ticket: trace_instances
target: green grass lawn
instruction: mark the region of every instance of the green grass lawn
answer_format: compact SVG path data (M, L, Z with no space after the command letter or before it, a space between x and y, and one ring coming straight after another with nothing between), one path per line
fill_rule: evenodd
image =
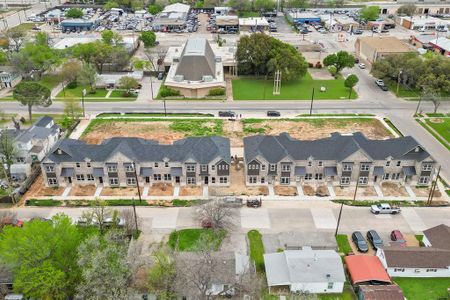
M30 23L23 23L14 27L15 28L20 28L26 31L29 31L33 29L36 24L39 26L45 23L41 22L32 22Z
M195 251L199 246L199 242L205 242L210 243L214 250L218 250L220 246L222 241L226 234L226 231L222 229L221 230L205 229L200 229L185 229L177 231L174 231L170 234L168 244L171 248L180 251Z
M339 234L336 236L336 240L338 245L338 252L343 253L346 255L351 252L352 252L351 246L350 246L347 235L343 234Z
M318 294L318 299L323 300L352 300L356 299L356 297L350 285L348 284L347 283L344 287L343 293L339 294Z
M90 88L87 86L78 86L74 88L65 88L65 95L63 89L57 96L57 98L80 98L81 100L83 88L89 91ZM96 90L95 94L87 93L84 99L89 98L105 98L107 94L108 91L105 89L96 89Z
M261 234L256 230L252 230L247 233L248 241L249 239L250 255L251 259L255 262L256 270L259 272L265 272L264 261L264 257L263 259L264 252L265 252Z
M442 123L435 123L433 122L429 119L426 120L427 125L428 125L438 132L440 136L450 143L450 118L442 118L439 120L442 120Z
M238 16L239 14L239 17L243 18L256 17L260 17L260 13L259 12L247 11L239 11Z
M137 98L137 95L135 94L130 94L129 96L125 96L124 94L125 90L113 90L110 95L109 97L112 98Z
M233 93L234 100L310 100L312 95L312 89L315 88L314 100L331 100L348 99L349 93L349 89L344 86L344 79L324 80L314 80L308 72L304 78L287 82L285 81L281 83L281 91L280 95L273 95L273 80L267 80L251 78L246 78L236 79L232 81ZM357 95L356 92L352 92L352 99L356 99ZM326 92L321 92L320 89L322 86L326 88Z
M57 75L45 75L37 82L51 90L57 86L61 81L59 76Z
M402 85L399 86L399 91L397 95L397 82L392 81L388 80L383 81L385 82L391 92L392 91L397 97L408 98L418 98L420 95L420 91L416 89L411 89L406 87Z
M126 114L122 115L119 113L102 113L98 115L97 114L97 118L112 117L163 117L166 115L163 113L124 113ZM211 114L191 113L167 113L167 116L176 117L212 117L215 115Z
M448 299L448 294L447 290L450 286L450 278L393 278L394 282L398 284L402 289L404 294L407 299L422 300L427 300Z

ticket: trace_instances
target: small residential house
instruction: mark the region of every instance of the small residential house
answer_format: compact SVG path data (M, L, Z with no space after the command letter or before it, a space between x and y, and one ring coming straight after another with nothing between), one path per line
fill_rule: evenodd
M208 137L190 137L176 141L172 144L160 144L156 141L137 138L118 137L105 140L99 145L86 143L80 140L64 139L57 143L41 163L44 181L47 186L67 186L71 184L82 185L99 185L115 187L122 186L135 186L138 180L141 186L150 186L156 183L187 185L199 185L228 186L230 182L230 170L231 160L229 139L215 136Z
M404 300L406 299L400 287L396 285L359 285L357 291L357 299L360 300Z
M444 224L443 224L436 226L423 231L424 236L423 237L423 242L426 247L430 247L442 249L450 250L450 227Z
M299 292L306 293L342 293L346 279L341 258L337 252L333 250L314 250L309 247L303 247L302 250L287 250L276 253L264 254L264 259L267 281L269 290L274 287L285 287L291 292L295 293Z
M216 296L228 297L237 296L239 292L237 288L243 277L250 273L254 273L255 269L248 256L240 254L236 252L229 251L225 252L220 251L218 252L212 252L211 255L193 252L181 252L177 254L175 263L182 269L187 269L188 275L190 271L194 270L199 273L199 277L194 279L190 282L181 286L175 286L176 293L184 299L189 300L194 300L204 298L199 294L199 290L195 283L203 283L208 284L208 288L206 294L211 297ZM195 278L198 274L192 274Z
M23 180L30 174L32 163L39 162L43 160L45 156L58 141L60 133L60 127L56 124L52 118L48 116L44 116L37 120L32 126L25 130L17 129L7 129L2 132L2 134L7 134L14 139L15 155L14 162L11 166L11 176L13 180Z
M13 66L1 66L0 69L0 89L7 88L12 88L19 83L22 79L22 77Z
M320 184L328 182L334 185L347 186L352 184L369 185L389 181L414 185L427 185L431 182L436 163L430 155L415 139L410 136L383 140L373 140L366 138L361 132L350 134L332 133L331 137L314 140L300 140L293 138L287 133L283 133L277 136L259 135L244 138L244 157L246 185L258 185L277 184L294 186L298 184Z

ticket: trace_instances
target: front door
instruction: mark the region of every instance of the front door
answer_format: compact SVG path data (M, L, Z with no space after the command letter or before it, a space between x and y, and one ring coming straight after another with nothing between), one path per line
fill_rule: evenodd
M72 183L72 178L70 177L66 177L68 182L68 183Z
M204 184L207 185L208 185L208 176L205 176L204 179Z
M178 183L180 183L180 177L178 176L175 177L175 182Z
M103 178L101 177L98 178L100 184L103 184Z
M146 183L150 183L150 177L146 176L148 177L145 177L145 181Z
M374 182L377 182L378 176L374 176Z

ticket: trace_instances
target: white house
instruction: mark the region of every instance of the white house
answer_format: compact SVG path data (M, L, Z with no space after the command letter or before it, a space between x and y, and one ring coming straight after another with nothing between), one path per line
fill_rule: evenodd
M314 250L310 247L303 247L302 250L285 250L284 252L265 254L264 259L268 285L269 289L276 286L281 287L288 287L291 292L322 293L342 293L346 279L341 258L335 250Z

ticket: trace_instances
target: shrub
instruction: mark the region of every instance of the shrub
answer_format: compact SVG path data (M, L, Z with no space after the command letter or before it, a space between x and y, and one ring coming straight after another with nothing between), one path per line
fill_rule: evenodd
M314 64L312 63L308 63L308 67L310 68L313 68L314 66Z
M214 88L209 91L208 96L220 96L225 95L225 89L223 88Z
M73 81L69 83L68 82L67 87L69 89L74 89L78 86L77 81Z
M265 251L264 250L264 245L262 241L262 237L258 230L252 230L247 233L247 235L250 246L250 255L251 259L255 262L256 270L259 272L263 272L265 271L264 260L263 256Z
M180 96L180 92L177 90L170 88L166 86L161 86L159 93L161 97L166 98L164 97L176 96Z
M319 62L317 62L315 66L315 68L321 69L322 68L322 64Z

